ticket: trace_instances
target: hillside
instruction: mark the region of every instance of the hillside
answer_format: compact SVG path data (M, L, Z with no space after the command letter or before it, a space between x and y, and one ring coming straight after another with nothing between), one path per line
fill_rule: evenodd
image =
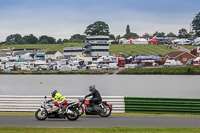
M123 54L128 55L144 55L142 54L149 55L156 55L156 54L160 55L164 55L170 52L175 51L175 50L168 48L164 45L159 45L143 44L133 45L129 44L123 45L125 44L114 44L110 45L110 55L113 55L115 52L115 55ZM63 48L66 47L82 47L83 45L84 44L76 43L66 43L64 44L31 44L13 45L4 45L0 46L0 49L6 49L9 47L13 47L16 49L32 48L36 48L39 49L40 52L53 51L59 51L63 53Z

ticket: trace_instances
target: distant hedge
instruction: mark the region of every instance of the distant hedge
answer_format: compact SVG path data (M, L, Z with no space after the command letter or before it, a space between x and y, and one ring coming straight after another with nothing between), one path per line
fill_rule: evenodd
M122 71L117 74L150 74L157 75L155 74L164 75L200 75L200 67L196 66L192 66L188 67L187 66L183 67L168 67L156 68L152 68L136 69L122 70Z

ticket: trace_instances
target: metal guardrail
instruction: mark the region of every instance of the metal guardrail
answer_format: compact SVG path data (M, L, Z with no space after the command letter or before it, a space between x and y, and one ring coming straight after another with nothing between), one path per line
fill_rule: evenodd
M26 112L24 111L31 112L35 112L40 106L40 105L44 98L44 96L20 96L4 95L0 95L0 111L21 111ZM113 111L111 112L118 113L124 113L125 111L125 109L124 96L102 96L103 101L107 101L108 103L113 105ZM83 98L83 96L65 96L68 102L69 101L78 101L78 98ZM52 98L49 96L47 96L48 99Z
M192 114L200 114L200 99L182 98L151 98L129 97L125 97L125 112L129 113L130 112L137 112L156 113L175 113Z

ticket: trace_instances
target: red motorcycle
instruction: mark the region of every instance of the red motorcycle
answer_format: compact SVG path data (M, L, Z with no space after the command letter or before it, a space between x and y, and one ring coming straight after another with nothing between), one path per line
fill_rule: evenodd
M112 109L112 105L107 103L106 101L103 101L96 103L92 106L89 101L90 100L86 100L86 98L82 98L84 99L79 99L79 114L80 116L85 112L86 115L100 115L102 117L108 117L111 113Z

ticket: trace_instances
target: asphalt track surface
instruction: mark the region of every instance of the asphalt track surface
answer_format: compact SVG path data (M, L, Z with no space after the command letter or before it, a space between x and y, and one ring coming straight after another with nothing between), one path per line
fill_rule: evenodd
M66 127L116 127L184 127L191 128L191 127L195 128L199 128L200 126L200 118L198 117L139 117L111 116L107 118L102 118L98 116L83 116L78 119L78 120L74 121L70 121L66 119L47 119L44 121L39 121L33 116L19 116L17 115L13 116L9 115L9 116L2 115L1 117L0 115L0 127Z

